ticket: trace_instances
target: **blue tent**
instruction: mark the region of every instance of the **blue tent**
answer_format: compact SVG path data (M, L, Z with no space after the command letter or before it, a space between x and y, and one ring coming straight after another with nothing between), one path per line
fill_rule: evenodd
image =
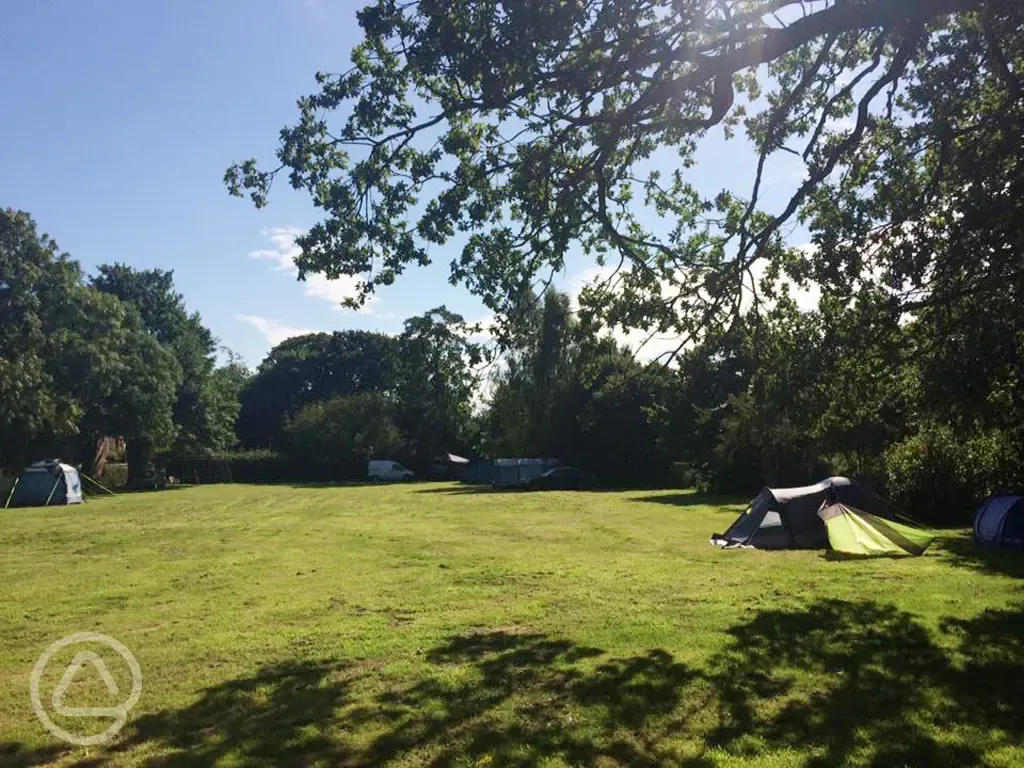
M559 460L547 458L501 458L492 460L478 460L471 462L462 479L463 484L490 484L496 487L521 487L533 478L538 477L559 464Z
M502 458L494 460L492 484L499 487L522 487L530 480L542 475L559 464L559 460L546 458Z
M491 460L476 460L471 462L467 470L462 478L462 482L466 484L478 484L491 485L493 478L493 464Z
M77 504L83 501L81 478L75 468L56 459L35 462L25 469L18 479L9 499L7 505L12 507L27 506L47 506Z
M984 545L1024 548L1024 496L1010 495L991 496L977 511L974 520L974 536L977 542Z

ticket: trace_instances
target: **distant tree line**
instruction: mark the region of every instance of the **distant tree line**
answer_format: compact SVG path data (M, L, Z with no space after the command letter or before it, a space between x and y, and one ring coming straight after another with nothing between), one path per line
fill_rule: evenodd
M475 370L483 356L480 345L471 341L469 330L463 318L441 307L407 320L399 337L360 331L309 334L288 339L272 349L241 392L241 409L236 427L242 447L277 450L315 466L329 466L347 477L365 477L367 460L374 457L399 459L424 472L436 456L445 452L468 453L473 451L473 402L477 381Z
M187 312L183 297L175 291L171 271L137 270L121 264L103 265L87 280L80 265L60 250L50 237L40 233L30 215L7 208L0 215L0 465L15 469L38 458L58 456L82 464L86 473L93 473L99 442L108 435L125 438L130 481L152 472L158 452L213 452L230 448L236 442L234 426L239 406L238 395L247 373L238 362L217 368L215 363L216 341L197 314Z
M669 467L706 486L748 491L762 482L791 483L836 470L871 477L909 508L960 510L991 488L1021 483L1023 407L1024 289L1024 4L1018 0L854 0L806 3L780 1L407 3L373 0L356 15L363 32L347 67L320 73L270 158L244 160L225 172L227 190L265 207L278 176L307 194L320 219L298 241L304 273L360 276L359 302L445 253L452 282L475 294L496 317L509 364L500 369L481 435L497 451L552 452L599 469L609 482L661 482ZM606 269L578 298L580 327L570 330L555 299L526 314L523 287L541 285L582 254ZM643 365L599 341L594 326L681 338L675 365ZM735 147L754 152L757 160L719 185L693 172ZM810 283L825 296L816 313L798 313L781 286Z
M610 485L694 485L706 490L750 495L764 485L793 485L815 481L829 474L855 475L922 517L937 522L966 520L978 499L998 490L1024 486L1024 373L1022 365L1024 314L1005 293L982 302L975 294L910 317L894 311L889 295L866 292L852 302L824 296L817 311L800 311L784 289L761 312L745 314L728 329L680 353L674 365L638 361L632 353L574 319L567 297L550 290L525 313L524 332L494 376L488 408L480 415L480 448L491 455L552 455L582 466Z
M751 495L762 485L799 485L831 473L855 475L927 520L961 522L980 496L1024 484L1024 340L1020 274L908 314L884 290L863 290L855 299L825 295L816 311L800 311L784 287L735 322L667 360L646 361L575 310L564 293L523 291L507 319L501 349L488 348L460 316L441 307L407 320L399 336L355 330L293 337L274 347L253 373L237 362L215 366L216 340L175 290L171 273L104 264L91 278L23 213L7 210L0 217L0 447L6 467L57 454L89 469L104 436L124 437L134 478L186 455L234 456L243 463L246 450L261 452L247 479L361 478L367 458L394 458L423 473L440 453L452 452L474 457L552 457L583 467L608 486L690 485L712 491Z
M554 457L585 468L609 487L685 485L721 493L752 494L763 485L795 485L836 473L856 476L921 516L934 521L963 521L979 497L1024 483L1024 409L1021 398L1020 313L1005 306L1003 313L972 312L976 300L910 319L893 313L885 294L864 295L852 303L824 297L816 311L800 311L784 289L759 313L749 313L727 330L681 352L673 363L644 360L600 329L579 320L567 296L550 289L540 296L525 292L510 323L512 340L488 367L477 366L484 356L461 319L442 310L409 320L401 337L355 331L295 337L274 348L243 390L238 429L242 444L296 454L311 462L347 462L358 475L372 456L397 458L422 471L437 454L450 451L477 457Z

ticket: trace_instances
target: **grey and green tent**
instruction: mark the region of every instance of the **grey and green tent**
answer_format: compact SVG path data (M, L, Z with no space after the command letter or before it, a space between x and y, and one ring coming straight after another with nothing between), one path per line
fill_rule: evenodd
M83 501L81 480L78 472L75 468L56 459L35 462L26 468L19 477L6 504L12 507L66 505L79 503Z
M896 520L907 518L894 507L858 483L843 477L830 477L814 485L789 488L765 488L738 519L722 534L712 535L711 543L725 548L746 547L766 549L827 548L853 555L880 554L899 551L910 554L920 554L931 540L931 535ZM879 542L879 537L888 540L897 550Z
M930 532L890 519L885 519L864 511L837 502L822 507L817 514L825 524L831 549L849 555L922 555L935 537Z

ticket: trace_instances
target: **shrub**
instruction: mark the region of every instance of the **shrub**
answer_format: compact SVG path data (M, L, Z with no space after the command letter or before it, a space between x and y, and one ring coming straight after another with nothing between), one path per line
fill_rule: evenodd
M127 485L128 479L128 465L123 463L108 462L104 464L103 471L97 479L107 488L112 489Z
M923 521L939 525L968 525L981 499L1001 489L1009 487L1020 481L1020 457L1009 434L997 429L960 438L947 425L930 425L921 429L917 434L891 446L884 454L888 492L894 502Z
M219 453L209 457L211 461L230 463L230 478L237 483L284 483L329 482L366 479L367 465L365 460L349 461L341 460L314 462L302 457L265 449L255 449L244 451ZM168 475L181 478L187 484L191 478L182 475L183 459L171 458L166 463ZM227 472L217 472L216 478L226 478Z
M386 397L378 393L362 393L354 395L339 396L305 405L284 428L289 445L289 453L301 457L312 463L334 465L353 465L361 463L365 474L365 461L375 457L391 457L402 450L401 436L393 420L393 406Z
M235 482L265 483L288 482L328 482L367 479L367 465L365 460L339 460L311 461L305 458L291 454L275 453L271 451L254 451L228 455L224 457L230 459Z

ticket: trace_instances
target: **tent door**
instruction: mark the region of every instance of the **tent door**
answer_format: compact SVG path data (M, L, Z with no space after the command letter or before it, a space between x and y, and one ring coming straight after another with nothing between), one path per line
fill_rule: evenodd
M64 481L64 476L62 471L57 477L44 505L45 506L49 506L55 499L55 494L57 494L56 500L58 504L60 501L60 496L57 492L59 487ZM66 496L66 490L65 492L65 498Z

